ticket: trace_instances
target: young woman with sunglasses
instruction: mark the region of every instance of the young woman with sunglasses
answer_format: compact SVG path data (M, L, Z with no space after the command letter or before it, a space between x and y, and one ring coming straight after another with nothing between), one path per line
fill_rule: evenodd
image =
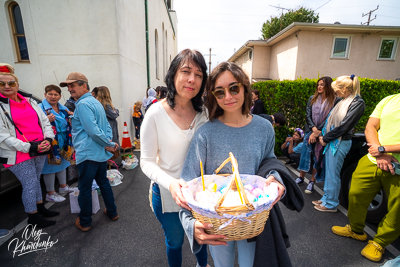
M164 231L169 266L182 266L182 246L184 239L184 231L180 222L178 213L181 207L189 208L181 192L181 187L185 186L185 182L179 179L187 151L194 134L207 120L203 107L202 97L207 78L207 66L201 53L195 50L184 49L173 60L165 78L165 82L167 86L167 97L159 102L153 104L146 114L141 129L141 158L140 163L143 173L151 180L150 191L151 206ZM207 267L207 249L205 245L196 255L198 266Z
M249 79L240 67L231 62L225 62L218 65L211 74L206 86L207 97L206 104L210 121L204 124L196 133L191 143L182 172L181 177L188 181L201 175L199 162L202 160L205 174L212 174L215 170L228 156L231 151L237 159L240 172L244 174L256 174L263 160L269 158L275 158L274 151L275 137L274 130L271 124L261 117L251 115L250 110L252 103L252 94ZM216 267L227 266L234 266L235 256L235 244L238 249L238 260L240 267L253 266L256 248L256 242L249 242L245 240L225 242L217 240L225 237L220 235L208 235L203 231L207 226L194 219L188 210L181 210L180 216L192 248L192 252L197 252L203 246L199 244L210 244L209 248ZM267 184L274 182L278 183L279 191L279 196L274 204L278 201L284 190L279 172L272 171L266 176ZM230 173L231 167L227 164L220 173Z
M18 92L19 88L18 78L14 73L14 69L11 65L0 63L0 162L13 173L22 184L22 200L26 213L28 213L28 224L36 225L41 228L54 225L55 221L46 220L41 216L48 217L58 216L59 212L50 211L45 208L42 198L42 193L40 183L40 177L47 155L32 156L28 153L43 152L50 150L50 143L55 137L49 120L42 110L29 94Z

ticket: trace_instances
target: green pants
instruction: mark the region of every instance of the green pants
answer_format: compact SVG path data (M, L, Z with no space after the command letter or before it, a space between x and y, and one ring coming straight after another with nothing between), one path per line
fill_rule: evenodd
M400 233L400 175L393 175L389 172L383 171L370 161L366 155L360 160L356 169L353 174L349 196L349 201L348 216L352 230L356 232L363 232L368 207L371 202L379 191L383 188L387 195L388 199L388 212L378 226L377 233L372 241L374 241L384 247L390 244L399 237Z

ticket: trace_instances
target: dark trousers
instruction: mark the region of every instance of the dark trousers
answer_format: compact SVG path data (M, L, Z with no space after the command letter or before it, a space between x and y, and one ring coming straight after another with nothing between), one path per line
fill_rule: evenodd
M288 158L294 162L299 164L300 160L300 158L301 154L299 153L293 153L289 154L288 149L288 147L284 148L286 149L281 149L282 153Z
M140 138L140 133L141 123L137 123L135 120L135 117L133 117L133 121L135 128L135 138L139 140Z
M114 218L117 214L116 205L115 207L113 192L108 179L106 175L107 167L107 162L99 162L88 160L78 163L79 176L78 185L79 191L78 202L81 209L79 214L80 222L81 227L87 227L91 226L92 218L91 220L92 210L92 196L91 198L93 180L96 180L96 182L100 188L107 211L107 215L111 218Z

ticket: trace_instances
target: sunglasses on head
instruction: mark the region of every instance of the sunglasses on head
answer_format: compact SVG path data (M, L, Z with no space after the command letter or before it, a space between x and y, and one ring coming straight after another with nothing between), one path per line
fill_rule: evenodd
M6 83L7 84L11 87L15 87L17 84L17 82L16 81L12 81L6 82L0 81L0 87L5 87Z
M212 93L217 99L221 99L225 98L226 92L226 90L229 90L229 93L232 95L237 95L240 91L240 86L243 84L239 83L236 83L231 85L227 88L225 88L219 87L212 91Z

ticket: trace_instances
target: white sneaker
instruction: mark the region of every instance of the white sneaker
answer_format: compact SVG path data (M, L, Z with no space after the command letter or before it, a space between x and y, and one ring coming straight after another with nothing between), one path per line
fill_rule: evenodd
M74 188L76 187L70 187L67 185L66 187L62 188L60 186L59 191L59 193L67 193L74 192Z
M55 192L54 193L50 195L48 194L46 194L46 201L51 202L56 202L56 203L65 201L67 199L59 195Z

